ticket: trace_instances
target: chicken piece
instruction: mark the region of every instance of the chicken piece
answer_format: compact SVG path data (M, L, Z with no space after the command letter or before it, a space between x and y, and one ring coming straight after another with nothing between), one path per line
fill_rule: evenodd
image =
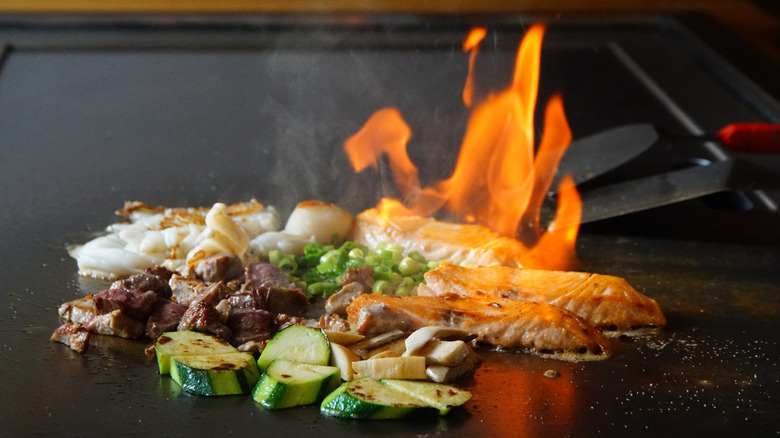
M95 306L93 294L89 294L83 298L76 300L64 303L59 307L58 311L60 318L63 323L72 323L81 324L85 330L91 333L134 339L143 336L145 331L145 322L135 319L118 309L103 314L99 314Z
M235 254L223 252L212 255L199 261L195 268L195 273L198 278L204 281L209 282L228 281L242 275L244 268L241 258Z
M62 323L72 323L85 324L91 320L97 313L93 299L94 295L89 293L86 297L64 303L57 309Z
M335 293L328 298L325 303L325 312L330 315L337 315L342 317L346 317L346 307L353 301L355 297L361 294L368 293L370 289L367 290L363 285L357 282L353 282L343 286L341 290Z
M80 324L76 323L65 323L55 330L50 339L52 341L59 342L68 346L73 350L79 353L85 353L88 347L89 332Z
M377 209L369 209L357 215L349 239L374 249L381 242L393 242L403 247L408 251L416 251L429 260L446 260L452 263L463 263L482 266L495 265L522 267L521 256L529 251L522 243L514 239L503 237L484 226L471 224L458 224L439 221L435 219L418 216L399 216L386 219L381 217Z
M136 339L142 337L145 333L145 322L133 318L125 314L120 310L115 310L108 313L95 316L83 325L85 329L91 333L120 337L128 339Z
M543 303L497 298L489 300L455 297L451 299L421 296L393 296L378 294L365 294L357 297L347 309L350 323L357 325L362 309L368 306L385 305L391 310L407 316L415 328L431 325L442 325L456 327L476 334L479 341L501 347L522 348L541 354L554 354L555 358L574 360L589 360L606 358L610 352L610 342L603 333L567 310Z
M383 303L377 303L379 304L362 306L355 316L349 315L349 321L356 329L359 334L369 337L375 337L392 331L411 332L415 326L406 314L399 312ZM347 313L350 313L347 306Z
M418 296L444 296L457 295L462 297L505 298L541 302L564 308L576 314L597 328L622 330L642 326L663 326L666 320L656 301L638 292L624 279L619 277L589 273L518 269L496 266L468 268L445 263L438 268L425 273L426 286L418 287Z

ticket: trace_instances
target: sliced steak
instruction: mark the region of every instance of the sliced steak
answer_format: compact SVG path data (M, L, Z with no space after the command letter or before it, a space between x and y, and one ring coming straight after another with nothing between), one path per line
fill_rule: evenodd
M180 322L188 307L184 305L168 300L158 299L153 308L146 323L145 333L148 338L155 339L165 332L177 330Z
M55 330L50 339L50 340L62 343L69 346L73 350L82 353L86 352L88 345L89 333L81 324L75 323L65 323Z
M156 292L150 290L144 291L132 288L130 289L121 289L112 288L103 291L93 296L96 311L98 315L102 315L110 313L116 310L120 310L126 315L136 319L143 320L148 316L157 300L158 296Z
M238 255L231 253L219 253L204 259L199 262L195 269L196 276L206 282L213 282L228 281L241 276L244 270L243 263Z
M275 328L275 322L274 315L267 311L258 309L246 308L232 309L227 320L227 326L232 331L231 344L236 345L242 345L251 341L260 342L271 338Z

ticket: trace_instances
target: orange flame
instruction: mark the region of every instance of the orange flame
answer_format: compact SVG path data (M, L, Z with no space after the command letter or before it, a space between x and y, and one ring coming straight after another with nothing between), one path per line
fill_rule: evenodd
M463 92L463 100L466 107L471 107L473 98L474 78L474 67L479 44L485 36L487 31L485 28L473 28L470 32L463 44L463 52L469 52L469 68L467 77Z
M406 154L406 146L412 132L403 119L399 111L393 108L387 108L378 111L371 116L362 129L347 140L344 147L356 172L360 172L369 166L377 169L377 159L384 152L388 157L392 174L402 194L419 189L418 170Z
M449 178L426 188L420 188L417 169L405 153L411 132L396 109L383 109L374 114L360 131L347 140L345 148L357 172L370 165L376 167L377 156L386 153L398 188L410 207L397 200L383 199L379 206L380 213L388 217L407 215L430 215L443 208L465 220L485 226L503 236L519 238L529 250L520 257L526 267L562 269L574 261L574 248L582 206L571 179L561 184L556 220L544 231L539 218L543 201L550 188L558 163L571 139L560 96L554 96L547 104L542 140L535 155L534 116L540 72L541 45L545 29L541 24L530 27L519 48L511 85L502 92L489 96L472 110L454 171ZM464 91L464 104L470 105L473 92L473 61L479 43L485 35L485 29L474 29L463 44L464 51L469 51L469 74ZM575 224L556 227L554 223Z

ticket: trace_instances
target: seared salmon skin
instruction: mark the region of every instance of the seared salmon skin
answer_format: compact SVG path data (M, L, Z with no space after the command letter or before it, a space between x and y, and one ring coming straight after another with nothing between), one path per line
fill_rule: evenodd
M418 295L475 297L487 299L504 298L546 303L569 310L598 328L619 330L647 326L664 326L666 320L657 302L637 291L624 278L590 273L519 269L498 266L464 267L443 262L438 268L427 272L425 276L426 286L418 288Z
M602 332L567 310L543 303L501 298L485 299L453 297L449 299L426 296L394 296L374 293L359 295L347 308L349 322L354 327L359 326L361 308L378 305L409 318L414 329L432 325L442 325L456 327L476 334L478 341L501 347L526 349L532 352L566 360L601 360L610 355L610 342Z

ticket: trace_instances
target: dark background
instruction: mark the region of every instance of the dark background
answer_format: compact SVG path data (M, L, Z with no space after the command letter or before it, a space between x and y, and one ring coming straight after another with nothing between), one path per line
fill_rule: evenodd
M375 432L378 424L335 421L320 416L315 407L266 413L245 397L206 399L180 393L141 352L147 343L99 338L83 357L47 340L58 324L56 309L60 303L101 289L103 282L80 278L65 248L85 241L116 219L113 214L127 199L171 206L207 206L217 201L234 202L254 197L287 213L301 199L333 201L356 213L375 204L389 175L352 172L340 147L379 107L397 106L414 131L409 153L427 182L449 175L468 115L459 98L467 64L459 45L472 23L491 25L477 65L477 95L506 86L522 31L537 19L551 22L544 46L540 102L560 90L575 138L625 123L654 123L667 142L613 176L667 170L690 158L716 159L701 145L674 147L677 138L710 134L732 121L780 122L780 106L768 76L774 69L771 58L756 57L742 65L729 61L754 49L747 44L736 49L728 31L713 21L664 15L613 17L492 16L473 19L417 16L303 17L292 16L188 17L148 16L9 18L0 28L4 52L0 72L0 161L2 245L0 355L4 393L0 401L0 436L60 435L77 436L282 433L357 436ZM381 423L388 435L594 436L623 434L732 436L736 433L778 434L778 296L778 217L748 192L754 207L746 212L698 200L584 227L578 246L580 269L626 277L636 288L659 301L669 320L668 328L615 339L616 356L604 362L572 364L516 353L483 353L487 360L467 386L476 394L472 404L447 418ZM551 367L563 375L553 381L542 376ZM653 88L637 74L637 68L652 79ZM752 158L772 163L774 156Z

